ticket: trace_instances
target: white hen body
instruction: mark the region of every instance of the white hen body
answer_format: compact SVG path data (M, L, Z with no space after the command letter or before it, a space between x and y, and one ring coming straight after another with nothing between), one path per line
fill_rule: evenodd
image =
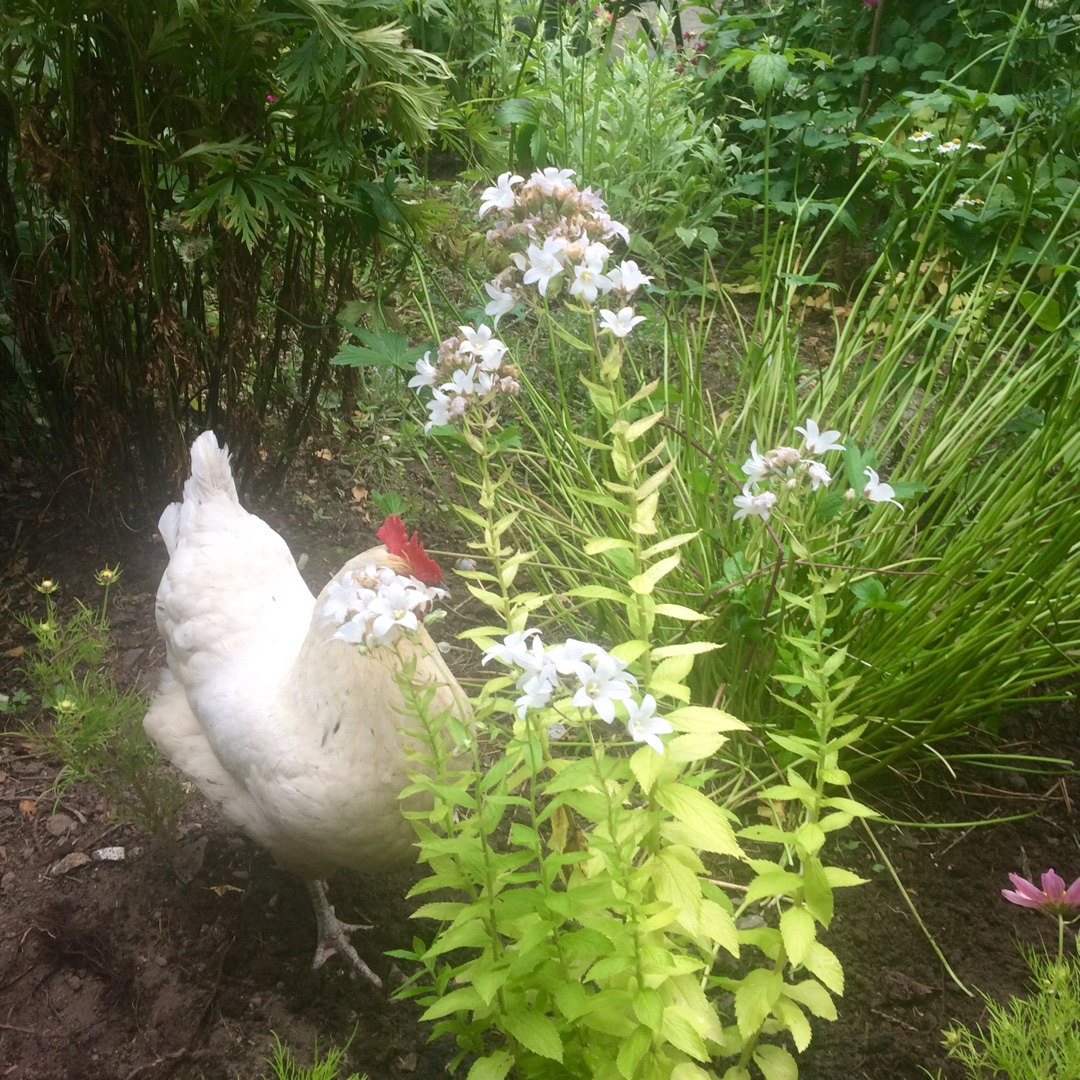
M171 557L157 593L157 624L167 646L169 670L145 719L146 731L162 751L219 808L225 818L271 852L282 866L310 879L322 878L341 865L372 872L408 858L415 836L397 798L409 781L401 725L408 723L393 675L401 656L415 655L418 679L438 684L433 709L454 706L459 716L466 716L466 698L425 631L416 645L404 640L362 656L355 645L331 638L337 627L317 614L318 602L305 584L283 539L265 523L239 506L226 454L209 431L192 445L192 477L186 482L183 502L168 507L159 524ZM406 572L406 566L380 546L351 560L336 576L373 561Z

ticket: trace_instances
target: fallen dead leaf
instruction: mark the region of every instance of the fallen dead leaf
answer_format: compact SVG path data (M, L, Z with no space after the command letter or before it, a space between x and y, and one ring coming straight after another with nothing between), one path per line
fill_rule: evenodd
M23 657L25 650L23 646L18 646L5 651L2 655L6 658L19 659Z
M327 449L322 449L315 451L315 457L325 461L331 461L333 458L331 451Z
M36 811L37 803L33 800L24 799L19 801L19 809L21 813L28 817L33 816Z
M352 496L354 501L361 502L367 499L369 493L367 488L354 486L352 489Z
M230 892L242 893L244 891L241 888L227 884L211 886L208 888L220 898Z

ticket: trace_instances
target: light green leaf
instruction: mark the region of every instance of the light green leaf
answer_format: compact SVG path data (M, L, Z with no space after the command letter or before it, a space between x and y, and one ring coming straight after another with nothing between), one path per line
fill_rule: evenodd
M701 621L707 619L708 617L699 613L692 609L683 605L668 603L656 604L655 609L656 614L664 615L684 621Z
M653 658L659 660L674 656L698 655L714 651L724 646L710 642L686 642L678 644L658 647L652 651ZM720 710L708 710L708 707L697 707L707 711L718 712ZM658 605L657 610L662 605Z
M780 917L780 930L788 958L793 965L801 965L810 947L816 939L815 923L811 914L802 906L792 906L785 910Z
M590 541L586 544L584 549L586 554L591 555L596 555L614 549L632 549L633 545L629 540L607 537L602 538Z
M633 592L639 595L647 595L651 593L659 581L668 573L680 564L681 558L680 554L676 553L650 566L642 573L631 578L627 583Z
M450 992L431 1005L421 1016L421 1020L428 1021L438 1019L460 1010L467 1011L485 1008L485 1004L476 989L471 986L464 986Z
M841 963L834 953L820 942L815 942L808 951L804 961L804 967L819 979L829 990L842 997L844 989L844 977Z
M624 1080L632 1080L638 1065L651 1044L651 1033L647 1027L637 1027L621 1045L616 1060L616 1067Z
M802 1004L814 1015L827 1020L834 1021L837 1017L837 1013L835 1003L827 990L815 980L807 979L799 983L786 983L783 991L784 995Z
M783 988L783 979L781 970L758 968L750 971L739 984L735 992L735 1009L738 1028L744 1038L749 1038L758 1032L761 1026L770 1013Z
M801 1008L784 994L774 1003L773 1012L777 1018L790 1032L798 1052L802 1053L809 1046L812 1036L811 1026Z
M700 536L700 529L695 531L677 534L660 541L641 552L642 559L648 560L665 551L680 547Z
M799 874L789 871L780 870L763 872L751 881L746 894L746 902L781 895L795 894L803 885L803 879Z
M467 1080L503 1080L515 1062L515 1056L507 1050L499 1050L494 1053L478 1059L474 1063L467 1075Z
M528 1049L541 1056L561 1062L563 1058L562 1042L557 1029L550 1019L541 1013L521 1007L512 1009L504 1015L503 1021L506 1031Z
M694 705L681 707L668 712L665 717L676 731L691 733L714 732L726 732L738 730L747 730L747 725L729 713L711 707ZM661 650L654 650L652 655L655 659Z
M832 889L821 861L814 856L804 856L801 868L804 888L803 894L807 909L826 929L832 921L834 905Z
M844 868L833 866L826 866L824 870L824 875L831 888L851 887L867 883L868 879L861 878L856 874Z
M783 54L771 52L760 52L752 58L747 69L748 80L758 100L763 101L769 96L783 87L788 75L788 63Z
M720 808L703 794L678 783L660 785L656 790L656 798L659 804L671 813L677 820L690 827L696 834L695 846L700 849L741 858L742 853L729 821Z
M713 756L726 741L725 736L710 732L679 735L665 744L665 757L669 762L682 763L707 760ZM653 754L654 759L659 755Z
M663 766L663 758L659 755L649 746L643 746L630 757L630 767L642 791L648 796L661 774Z
M633 1002L634 1013L639 1022L651 1031L659 1031L662 1025L664 1006L662 996L654 989L645 986L635 994Z
M760 1044L754 1049L753 1060L760 1070L766 1080L798 1080L798 1069L795 1060L789 1052L781 1047L770 1044Z
M629 602L629 597L609 587L595 584L578 587L568 591L567 595L572 598L591 599L603 599L625 604Z

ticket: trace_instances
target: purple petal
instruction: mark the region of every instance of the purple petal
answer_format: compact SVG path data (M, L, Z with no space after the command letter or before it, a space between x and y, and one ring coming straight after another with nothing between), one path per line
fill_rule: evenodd
M1066 891L1063 899L1065 904L1072 906L1080 906L1080 877L1078 877L1069 887Z
M1003 889L1001 893L1004 898L1010 902L1023 907L1035 909L1041 908L1045 902L1041 899L1037 901L1012 891Z
M1009 873L1009 878L1017 891L1001 890L1004 897L1011 902L1020 906L1031 908L1042 908L1046 902L1046 898L1042 891L1031 882L1014 873Z
M1065 892L1065 884L1062 878L1053 869L1049 869L1041 876L1042 890L1047 901L1054 904L1059 904L1063 901Z

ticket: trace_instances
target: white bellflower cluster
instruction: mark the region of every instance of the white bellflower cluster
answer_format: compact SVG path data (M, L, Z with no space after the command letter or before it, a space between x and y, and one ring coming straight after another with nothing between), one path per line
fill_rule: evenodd
M627 227L611 218L600 195L589 188L581 191L572 180L573 170L550 167L535 171L529 179L506 172L482 194L480 218L495 210L500 218L487 232L489 242L506 250L508 265L493 281L484 285L489 298L485 311L496 322L515 307L525 288L534 285L542 298L554 298L566 282L568 293L590 306L609 294L618 299L619 308L599 308L601 329L623 338L645 317L635 315L628 299L638 288L652 281L632 259L609 265L613 253L608 242L630 241Z
M637 680L627 669L627 664L599 646L574 639L545 648L537 629L509 634L501 644L493 645L484 652L483 663L495 660L519 671L516 687L521 693L515 703L518 717L523 719L530 709L541 709L553 704L562 703L595 713L607 724L614 722L617 705L625 710L627 732L634 741L647 743L658 753L663 753L663 743L658 736L672 732L671 724L655 715L656 700L648 693L639 700L636 695Z
M430 416L425 428L450 425L463 416L469 409L496 404L501 396L519 394L518 369L504 360L507 347L493 335L491 328L483 325L475 329L468 326L459 326L459 336L446 339L441 343L435 362L428 351L416 364L416 374L407 384L414 389L430 388L433 397L426 404Z
M319 610L320 616L340 627L330 640L343 640L369 649L394 643L402 634L416 631L423 617L436 601L448 595L444 589L425 584L415 577L400 575L389 568L370 563L361 569L348 571L339 581L330 582L327 596Z

